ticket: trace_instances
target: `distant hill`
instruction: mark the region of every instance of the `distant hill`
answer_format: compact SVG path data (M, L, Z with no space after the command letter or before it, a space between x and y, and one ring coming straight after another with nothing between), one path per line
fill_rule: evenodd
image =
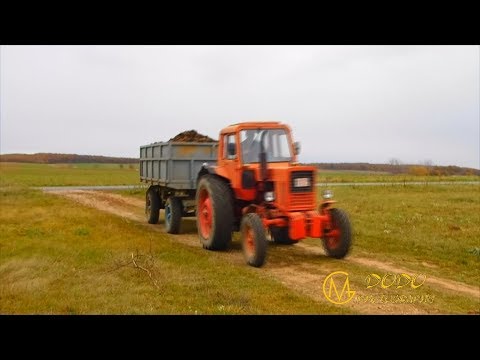
M456 166L417 165L413 164L381 164L359 163L311 163L308 165L312 165L324 170L338 170L361 171L367 171L386 172L396 174L429 175L475 175L480 176L480 170L476 169Z
M59 163L116 163L121 164L132 163L136 163L140 160L133 158L115 157L111 157L92 155L64 154L54 153L38 153L34 154L6 154L0 155L0 162L11 162L34 163L46 163L50 164Z

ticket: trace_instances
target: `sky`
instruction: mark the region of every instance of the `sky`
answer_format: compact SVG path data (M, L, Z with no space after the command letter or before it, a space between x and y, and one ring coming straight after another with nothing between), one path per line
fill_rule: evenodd
M393 158L408 164L430 162L436 165L454 165L480 168L480 100L480 46L0 46L0 154L48 152L114 156L139 157L139 146L158 141L166 141L182 131L193 129L215 138L224 126L244 121L279 121L291 125L294 139L301 143L300 162L354 162L387 163Z

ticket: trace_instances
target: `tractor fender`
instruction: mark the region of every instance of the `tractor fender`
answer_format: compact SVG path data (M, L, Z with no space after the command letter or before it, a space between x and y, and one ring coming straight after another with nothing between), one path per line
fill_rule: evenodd
M196 180L197 186L201 177L208 174L213 175L217 175L214 167L208 164L209 163L204 163L201 168L197 175L197 179Z

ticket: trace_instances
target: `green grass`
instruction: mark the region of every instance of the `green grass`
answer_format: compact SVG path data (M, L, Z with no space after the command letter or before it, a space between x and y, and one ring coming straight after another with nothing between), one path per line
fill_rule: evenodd
M475 253L475 249L480 247L480 187L476 185L450 185L420 186L377 186L373 187L359 186L338 187L334 189L337 206L343 208L349 213L354 229L355 241L354 252L385 259L390 259L401 266L413 269L425 269L421 262L426 262L432 267L428 270L430 275L435 275L477 286L480 284L480 257Z
M353 252L377 256L381 259L388 258L397 263L413 269L424 269L421 263L426 262L433 267L429 268L430 274L478 286L480 282L480 256L478 255L480 247L480 187L476 185L414 185L410 186L356 186L335 187L334 192L338 207L345 209L349 214L354 230L355 242ZM144 189L117 190L116 193L144 200L145 195ZM316 239L306 241L315 243Z
M139 184L139 173L137 164L41 164L19 163L8 163L2 162L0 165L0 186L22 185L29 186L49 186L84 185L118 185Z
M138 164L46 164L12 163L0 162L0 186L12 185L41 186L108 185L140 185ZM480 181L480 176L427 176L395 175L386 173L345 171L330 171L320 170L316 180L321 183L377 182L409 182L413 181L422 182L453 181Z
M69 200L20 187L2 187L0 194L0 313L7 314L97 314L271 314L335 313L340 310L329 304L318 303L264 276L261 270L233 264L198 247L194 248L177 243L168 236L153 231L144 225L132 222L92 209L75 205ZM138 254L137 261L139 265L150 269L158 289L145 272L132 266L131 253ZM122 263L130 265L118 267Z
M287 288L261 270L231 263L220 253L213 253L178 243L173 237L152 231L149 227L92 209L77 205L69 200L28 189L27 186L96 185L138 184L138 170L116 164L63 164L57 165L0 163L0 313L37 313L82 314L86 313L131 314L222 314L349 313L348 308L313 301L308 296ZM345 186L333 188L338 206L349 212L354 229L354 242L352 254L394 264L411 270L476 286L480 285L480 189L478 185L408 186ZM375 270L346 260L341 261L307 253L296 247L270 246L268 263L277 268L294 264L304 264L311 273L343 270L352 274L352 284L357 290L361 289L366 275ZM479 300L426 285L424 290L435 296L435 305L419 305L418 309L443 313L466 313L479 311ZM329 172L336 182L387 181L402 182L397 175ZM139 254L137 261L151 270L159 290L144 271L133 268L131 253ZM145 195L143 188L115 192L143 200ZM442 181L453 180L476 181L479 177L436 177ZM306 239L306 244L320 246L319 239ZM119 263L131 263L114 270ZM419 181L419 177L411 176L409 181Z
M433 314L462 314L473 313L478 314L480 310L480 300L471 296L446 290L430 283L428 279L430 273L425 274L424 268L420 273L427 275L427 280L418 290L407 287L400 289L393 287L384 290L378 286L372 289L366 289L366 278L371 272L383 276L387 273L375 268L357 264L347 259L338 260L307 252L295 246L270 246L269 251L269 262L277 266L281 264L301 264L311 274L315 274L317 278L323 279L330 273L334 271L348 272L351 290L356 291L356 296L352 301L361 303L368 296L373 296L377 301L377 305L370 305L377 311L384 313L412 313L423 312ZM378 302L383 296L390 297L398 295L415 296L428 296L433 299L433 303L422 303L418 301L413 304L401 304L390 310L387 305ZM309 239L309 243L321 246L319 240ZM369 254L371 258L384 261L380 256ZM337 306L339 311L346 306ZM373 310L365 310L368 312Z
M379 172L339 171L319 170L317 174L317 181L320 183L349 183L372 182L396 182L400 183L409 182L423 182L427 183L432 182L439 182L450 181L454 182L463 181L480 181L480 176L470 175L466 176L417 176L406 174L394 174Z
M337 206L346 210L349 214L354 230L354 244L352 248L352 254L394 264L398 267L408 269L416 273L452 280L479 287L480 281L480 187L476 185L413 185L411 186L347 186L334 188L335 198L338 202ZM342 270L351 274L352 286L363 295L373 293L365 288L365 277L372 272L383 275L381 270L349 262L347 257L344 261L335 260L306 253L292 247L273 246L269 248L269 256L268 263L277 266L292 264L313 264L321 271L335 271ZM429 295L435 297L434 304L416 304L414 308L435 313L478 313L480 309L480 300L460 293L455 294L427 283L420 291L401 290L400 294ZM144 199L144 191L140 189L115 191L126 196ZM400 293L395 290L384 291L377 289L373 292L376 296ZM321 246L320 239L305 239L308 245ZM405 305L407 311L413 305Z

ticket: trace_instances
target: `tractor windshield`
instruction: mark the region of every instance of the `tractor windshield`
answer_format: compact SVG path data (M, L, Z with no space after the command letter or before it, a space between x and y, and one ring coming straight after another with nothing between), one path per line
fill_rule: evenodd
M292 160L291 155L290 146L286 131L282 129L253 129L249 130L244 130L240 131L241 148L243 163L259 163L260 141L262 137L262 133L266 133L263 136L263 141L267 162L289 162Z

